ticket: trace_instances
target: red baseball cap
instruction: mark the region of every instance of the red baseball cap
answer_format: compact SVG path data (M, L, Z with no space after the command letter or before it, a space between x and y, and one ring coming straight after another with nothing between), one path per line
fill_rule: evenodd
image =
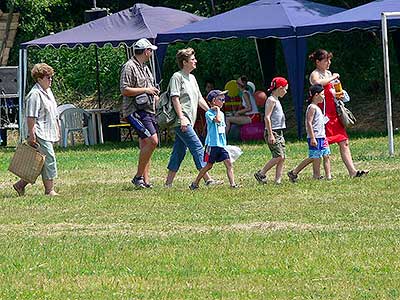
M281 77L276 77L272 79L271 84L268 90L271 91L280 87L284 87L288 85L288 81L285 78Z

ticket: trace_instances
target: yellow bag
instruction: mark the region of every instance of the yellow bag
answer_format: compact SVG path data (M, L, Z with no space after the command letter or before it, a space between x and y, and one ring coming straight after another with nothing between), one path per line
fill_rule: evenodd
M11 160L8 170L22 179L29 183L33 184L41 173L44 163L45 159L45 155L40 152L40 147L38 146L35 148L25 142L17 145L14 155Z

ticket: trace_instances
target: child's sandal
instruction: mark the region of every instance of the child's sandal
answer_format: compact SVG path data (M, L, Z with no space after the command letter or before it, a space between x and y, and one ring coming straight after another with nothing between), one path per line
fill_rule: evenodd
M356 175L353 177L361 177L367 175L369 172L369 170L357 170Z

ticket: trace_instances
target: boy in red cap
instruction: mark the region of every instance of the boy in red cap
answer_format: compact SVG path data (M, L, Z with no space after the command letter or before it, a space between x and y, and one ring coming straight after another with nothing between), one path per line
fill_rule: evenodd
M264 137L272 154L272 159L265 164L265 166L254 174L257 181L264 184L267 183L266 173L273 167L276 166L275 178L274 182L280 185L282 176L285 157L285 141L283 135L283 131L286 127L285 116L279 99L286 95L288 87L288 81L282 77L275 77L272 81L270 87L267 92L268 96L265 105L265 115L264 119L265 123L265 128Z

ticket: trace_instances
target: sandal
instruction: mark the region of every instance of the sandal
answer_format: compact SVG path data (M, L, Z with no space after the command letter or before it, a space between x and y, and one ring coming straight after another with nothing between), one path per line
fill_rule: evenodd
M357 170L356 175L353 177L361 177L367 175L369 172L369 170Z

